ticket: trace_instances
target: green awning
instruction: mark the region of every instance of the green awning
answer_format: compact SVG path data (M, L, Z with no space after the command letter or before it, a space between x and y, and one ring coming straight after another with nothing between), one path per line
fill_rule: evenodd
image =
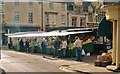
M108 36L112 33L112 29L113 25L111 24L114 24L110 21L106 20L106 17L104 17L99 24L98 31L98 36Z

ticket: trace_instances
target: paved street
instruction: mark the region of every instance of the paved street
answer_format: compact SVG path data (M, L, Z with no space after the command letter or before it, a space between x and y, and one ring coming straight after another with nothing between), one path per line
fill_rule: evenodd
M0 68L4 69L7 72L74 72L75 70L85 72L111 72L106 69L107 68L101 67L97 67L93 66L93 65L92 61L89 60L93 58L89 57L84 57L83 62L78 62L73 60L67 59L53 59L52 57L48 56L47 57L49 58L43 58L42 55L38 54L28 54L21 52L13 51L15 50L2 49L2 55L1 53L2 59L0 61Z
M58 68L60 67L60 66L65 64L69 64L76 63L75 61L66 61L58 59L52 60L46 59L41 56L42 55L27 54L22 52L18 52L11 50L4 50L3 48L2 52L1 57L2 55L2 58L0 62L0 64L1 62L0 67L6 71L7 72L64 72Z

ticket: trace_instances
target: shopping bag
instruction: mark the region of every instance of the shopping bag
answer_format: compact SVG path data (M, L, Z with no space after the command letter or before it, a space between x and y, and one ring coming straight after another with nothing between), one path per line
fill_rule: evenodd
M90 53L87 53L86 56L90 56Z
M58 50L61 51L60 47Z
M82 48L82 55L85 55L85 52Z

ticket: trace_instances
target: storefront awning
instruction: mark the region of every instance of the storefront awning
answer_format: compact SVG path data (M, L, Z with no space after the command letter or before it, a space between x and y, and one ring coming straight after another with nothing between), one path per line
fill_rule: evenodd
M112 24L114 24L110 21L106 20L106 17L104 17L99 24L98 31L98 36L110 36L110 35L112 32L112 26L113 28Z
M20 32L11 34L4 34L7 36L12 38L23 37L38 37L51 36L65 36L75 34L80 34L89 33L93 31L85 31L71 32L59 32L55 31L57 32L53 31L51 32L36 32L32 33L30 32L18 33Z
M32 31L36 31L40 29L40 27L38 26L25 26L15 25L7 24L9 25L4 25L0 26L1 28L0 29L5 30L6 30L10 29L12 33L19 32L23 32Z

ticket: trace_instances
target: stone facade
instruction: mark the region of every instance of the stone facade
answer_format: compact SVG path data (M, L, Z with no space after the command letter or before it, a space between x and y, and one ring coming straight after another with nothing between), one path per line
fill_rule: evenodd
M43 29L45 31L46 26L57 27L62 26L66 26L67 24L67 5L66 3L62 3L54 2L56 3L42 2L43 3L39 2L32 2L31 6L30 7L29 2L19 2L19 5L17 6L16 7L15 2L5 2L5 5L2 6L2 11L5 15L4 19L1 20L4 21L5 25L13 26L17 25L18 26L27 26L40 27L40 29Z
M60 26L65 27L67 26L67 4L66 3L54 2L56 3L46 2L44 3L43 4L43 18L44 24L43 22L44 26L44 30L46 26L47 27L62 27Z

